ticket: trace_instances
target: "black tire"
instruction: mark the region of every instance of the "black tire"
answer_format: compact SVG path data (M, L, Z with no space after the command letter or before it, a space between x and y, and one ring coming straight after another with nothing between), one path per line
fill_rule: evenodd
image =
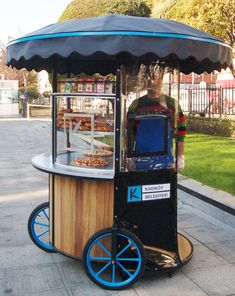
M31 239L36 246L45 251L50 253L54 253L56 252L53 248L49 240L49 202L44 202L36 207L32 212L29 217L28 222L28 232ZM44 231L37 235L38 230L42 231Z
M121 290L129 287L139 280L142 276L144 272L146 264L146 259L144 247L139 238L129 231L122 229L117 229L117 252L115 261L111 261L111 252L112 230L111 228L107 228L95 233L87 242L84 248L82 259L84 269L90 279L96 284L105 289L112 290ZM98 247L101 251L95 250L99 252L102 251L103 255L91 255L93 250ZM126 273L126 276L121 276L122 273Z

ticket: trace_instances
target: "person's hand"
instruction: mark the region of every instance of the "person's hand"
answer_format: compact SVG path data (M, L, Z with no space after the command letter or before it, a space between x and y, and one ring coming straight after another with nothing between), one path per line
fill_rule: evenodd
M185 165L185 159L184 155L178 155L178 172L180 172L184 169Z

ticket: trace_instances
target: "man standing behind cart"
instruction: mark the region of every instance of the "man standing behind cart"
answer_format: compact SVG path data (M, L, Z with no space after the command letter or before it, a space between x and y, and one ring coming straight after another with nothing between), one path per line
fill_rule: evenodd
M181 171L184 167L185 163L184 158L184 141L186 129L186 120L181 109L176 100L166 95L161 93L163 81L164 68L157 65L153 66L149 66L146 71L147 79L147 94L133 101L129 107L127 115L127 123L129 131L128 135L132 138L128 140L136 143L131 145L137 154L148 150L153 151L153 149L161 149L159 148L167 138L168 143L167 147L167 151L154 156L134 157L127 163L130 170L147 169L162 169L174 167L173 146L173 138L176 138L177 146L178 164L177 162L178 171ZM142 123L136 118L143 118L147 115L154 118L154 114L159 114L158 120L142 121ZM164 123L168 125L167 130L168 130L167 135L163 133L164 127ZM159 120L162 118L167 117L169 121Z

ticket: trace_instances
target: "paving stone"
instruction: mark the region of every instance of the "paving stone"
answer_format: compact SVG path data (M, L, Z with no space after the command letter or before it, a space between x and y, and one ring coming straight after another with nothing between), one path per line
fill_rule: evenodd
M228 262L220 256L208 248L202 245L194 245L193 251L193 255L190 261L184 266L182 268L183 271L198 269L205 268L213 266L217 266L226 265Z
M51 264L37 265L31 266L26 266L15 268L0 269L0 278L2 281L0 288L0 295L4 295L8 293L5 292L11 290L11 295L23 296L27 293L35 293L40 292L47 291L51 289L59 289L64 288L62 279L60 275L56 266Z
M43 196L45 197L41 197L30 199L30 200L32 207L32 209L34 209L39 205L45 202L48 202L49 198L48 196Z
M20 246L24 246L31 243L31 241L27 232L27 225L23 225L21 229L15 230L15 228L12 232L12 230L4 231L1 232L0 241L0 247L5 247Z
M76 261L76 259L68 257L68 256L63 255L59 253L52 253L52 256L55 263L68 262L66 263L74 262L75 259Z
M31 190L26 192L28 198L40 198L44 196L48 196L48 188L41 188L40 190L36 190L32 188Z
M11 177L6 178L6 177L4 178L0 178L0 192L6 192L6 190L13 189L14 189L14 191L20 189L25 187L25 184L24 186L22 182L19 187L19 184L18 177L11 178Z
M27 178L36 178L42 180L48 180L48 174L44 173L37 173L39 172L36 168L32 167L33 168L29 168L22 170L23 169L18 169L17 172L19 174L20 178L24 179Z
M88 278L83 269L82 263L79 261L74 259L73 261L67 262L60 262L55 264L57 265L64 282L65 287L69 288L78 286L80 282L89 281Z
M235 240L230 240L232 241L226 241L214 243L209 243L205 245L207 245L209 249L213 250L216 254L222 257L230 263L235 263Z
M208 295L213 296L226 296L230 295L235 294L235 266L231 265L232 264L229 264L220 266L212 267L203 269L187 270L186 275L191 279L207 293Z
M211 217L213 217L221 221L223 221L223 219L224 211L221 211L220 209L201 200L192 196L189 194L180 190L179 189L180 194L178 195L180 200L189 208L194 211L194 209L198 209L199 211L203 212Z
M17 169L17 166L15 162L13 161L8 160L10 159L4 160L6 159L2 159L1 162L1 168L13 169Z
M32 209L36 208L41 203L49 201L49 189L44 187L44 188L45 189L41 188L38 190L34 188L29 188L29 191L27 193L29 202L31 203Z
M27 178L26 181L27 182L25 188L26 186L27 191L35 190L46 189L48 188L48 182L47 178L46 180L41 179L41 180L37 178Z
M21 231L23 226L26 230L29 215L32 211L32 207L30 206L20 206L16 208L17 207L2 206L0 212L0 227L8 227L12 229L13 230L21 229ZM1 237L1 232L0 234L0 239Z
M69 295L67 291L65 290L67 289L51 289L47 291L41 291L34 293L35 292L31 293L32 292L28 293L27 292L23 295L26 296L67 296Z
M202 243L209 243L226 241L235 239L234 233L230 233L229 231L226 231L220 227L214 226L209 228L199 227L189 228L185 229L185 232Z
M6 180L8 180L10 178L17 178L19 177L18 170L14 169L2 168L1 166L0 171L0 175L1 179ZM0 159L0 163L2 166L2 162Z
M8 207L11 207L16 208L25 206L26 207L30 207L31 205L29 198L29 196L25 190L25 188L23 192L11 193L10 193L8 189L5 193L0 193L0 209Z
M70 294L74 296L76 295L83 296L96 295L114 295L114 294L118 296L121 295L136 296L137 294L133 291L135 290L130 289L123 291L114 291L116 292L107 291L101 288L96 285L89 279L84 270L81 262L77 260L73 259L73 262L71 258L70 261L57 263L60 272L63 279L64 286L65 286L68 291L71 290Z
M83 282L79 283L79 286L71 288L69 294L69 296L92 296L90 295L99 296L139 296L133 288L126 289L128 290L118 291L111 291L105 290L92 283L93 282L89 281L87 282Z
M231 225L230 226L235 229L235 216L225 212L223 212L222 221L224 223L227 225ZM235 202L234 203L235 205Z
M96 286L95 284L87 282L80 282L78 286L77 287L73 287L68 290L69 296L88 296L92 295L99 296L105 296L109 295L107 291L101 288Z
M39 248L31 242L30 244L22 246L15 246L13 247L8 245L5 247L0 247L0 268L8 268L35 265L39 264L51 263L55 262L51 254L45 252Z
M199 219L198 216L188 212L186 213L182 213L178 215L178 226L183 229L195 227L211 227L214 225L203 219Z
M181 272L176 272L171 279L165 275L157 276L154 278L144 278L134 286L135 291L137 292L138 296L153 296L157 295L164 296L181 296L185 295L192 296L206 296L207 294L191 280Z
M26 188L25 184L17 182L17 181L13 182L8 182L11 184L1 184L0 189L0 198L2 195L15 194L23 193L25 192L25 188Z

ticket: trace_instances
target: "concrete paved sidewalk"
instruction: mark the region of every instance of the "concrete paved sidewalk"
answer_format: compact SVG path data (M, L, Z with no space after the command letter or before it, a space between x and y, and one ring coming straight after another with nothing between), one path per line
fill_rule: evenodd
M75 296L96 295L161 296L197 296L212 295L217 296L222 295L230 296L235 295L235 229L226 225L198 210L184 204L179 203L178 217L179 223L179 231L189 237L194 246L194 254L192 260L171 278L166 275L157 275L153 277L145 277L128 290L116 292L103 290L91 283L83 271L81 263L58 254L48 254L36 247L31 241L27 233L27 219L33 209L42 202L48 200L48 175L38 171L31 166L31 157L50 150L50 122L37 120L0 120L0 296L10 295L19 296Z

